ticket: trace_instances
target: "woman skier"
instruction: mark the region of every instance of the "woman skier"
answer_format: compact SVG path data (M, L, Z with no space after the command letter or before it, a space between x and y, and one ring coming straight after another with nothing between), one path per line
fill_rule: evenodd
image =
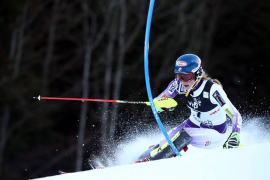
M223 89L221 84L218 80L209 78L203 70L200 58L193 54L186 54L181 56L176 60L174 74L175 72L175 78L168 86L156 99L163 97L167 97L174 98L178 93L191 111L189 118L172 130L169 136L179 152L184 149L186 152L188 143L199 148L210 149L223 146L224 149L239 147L240 139L240 131L242 123L242 118L239 112L230 101ZM138 158L140 159L134 163L143 162L165 158L173 157L175 154L165 139L158 144L150 148ZM232 120L232 131L228 139L226 141L227 120ZM164 111L164 109L157 108L158 113ZM166 109L170 111L171 109Z

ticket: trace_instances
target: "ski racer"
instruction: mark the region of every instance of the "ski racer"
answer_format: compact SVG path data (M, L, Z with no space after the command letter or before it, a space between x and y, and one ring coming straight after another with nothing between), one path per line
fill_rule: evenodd
M222 87L221 83L216 79L211 79L203 70L201 61L199 57L193 54L186 54L181 56L176 60L174 72L175 74L175 79L170 82L168 86L156 99L163 97L168 97L173 98L179 94L182 99L191 111L189 118L187 119L177 127L172 130L169 134L169 136L179 152L184 149L186 151L189 144L199 148L210 149L224 146L222 147L225 149L238 147L240 143L240 131L242 123L242 118L240 114L228 98ZM134 163L137 163L171 157L176 156L166 139L158 144L150 148L137 159L140 159ZM232 121L232 131L229 137L226 137L227 124L227 120ZM158 113L163 111L165 109L157 108ZM166 109L170 111L173 109Z

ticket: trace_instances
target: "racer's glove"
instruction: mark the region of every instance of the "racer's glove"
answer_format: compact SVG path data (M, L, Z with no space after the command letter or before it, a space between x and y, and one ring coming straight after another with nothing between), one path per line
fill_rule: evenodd
M156 107L157 112L159 113L165 111L172 111L176 108L173 107L169 108L164 108Z
M225 143L224 142L223 149L237 148L239 146L240 142L240 134L236 132L232 133L231 134Z

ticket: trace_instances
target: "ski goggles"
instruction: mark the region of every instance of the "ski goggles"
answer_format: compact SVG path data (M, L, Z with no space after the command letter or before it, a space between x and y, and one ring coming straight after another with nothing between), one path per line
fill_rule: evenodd
M194 79L194 77L193 73L189 73L183 74L181 73L177 74L179 73L175 74L176 75L176 79L181 81L188 82Z

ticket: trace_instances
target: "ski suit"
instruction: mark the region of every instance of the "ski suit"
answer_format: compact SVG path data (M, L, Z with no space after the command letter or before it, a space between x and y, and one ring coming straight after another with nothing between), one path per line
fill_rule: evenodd
M227 138L225 134L227 129L227 120L232 121L232 132L240 133L242 122L242 118L239 112L233 105L228 98L226 94L220 85L215 83L210 80L201 80L195 89L186 97L186 90L179 80L178 82L175 78L168 86L156 99L163 97L167 97L174 98L178 94L180 94L181 99L185 102L187 106L191 111L190 117L169 133L169 137L173 138L178 131L182 128L193 138L190 144L196 147L208 149L219 147L221 147ZM161 146L168 141L164 140L158 145Z

